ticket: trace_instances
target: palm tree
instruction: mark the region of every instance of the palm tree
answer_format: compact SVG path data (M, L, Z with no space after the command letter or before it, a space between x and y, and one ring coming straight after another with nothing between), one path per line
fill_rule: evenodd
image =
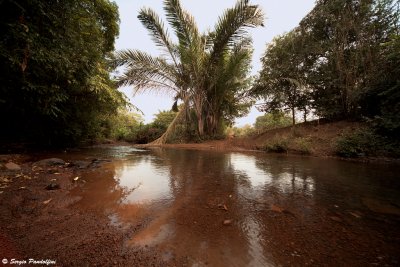
M193 17L181 7L179 0L164 0L164 9L167 19L179 42L173 43L170 38L168 32L160 18L153 10L146 8L140 10L138 17L144 26L148 29L153 40L163 52L162 56L154 57L144 52L136 50L124 50L115 53L115 61L117 66L125 66L125 72L118 79L120 85L133 85L136 93L149 90L157 90L172 94L175 98L183 101L182 107L174 120L157 143L165 143L168 136L189 109L193 110L196 116L197 132L201 136L215 131L223 112L222 107L228 101L232 101L232 90L238 90L247 82L246 76L251 48L247 35L246 28L254 27L262 25L264 15L257 5L250 5L248 0L239 0L233 8L227 9L219 19L213 31L201 34L198 29Z
M236 43L231 50L224 54L217 67L210 75L211 79L210 78L211 83L208 87L207 96L207 105L205 106L206 120L206 129L208 134L216 134L218 130L222 117L225 121L232 122L237 117L243 114L249 108L248 90L252 80L248 76L250 68L252 49L251 45L252 43L250 38L245 38Z

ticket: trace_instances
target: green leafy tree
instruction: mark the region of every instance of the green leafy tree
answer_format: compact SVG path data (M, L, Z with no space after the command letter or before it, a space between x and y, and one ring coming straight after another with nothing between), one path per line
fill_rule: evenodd
M152 38L164 53L164 56L154 57L141 51L133 50L120 51L116 55L116 65L123 65L127 68L123 75L119 77L120 84L133 85L136 92L147 90L163 90L175 95L175 99L182 99L183 107L170 125L166 132L157 142L164 143L177 124L185 118L190 119L192 110L195 116L195 123L199 136L215 133L222 122L224 117L229 119L240 114L245 106L243 92L249 84L248 73L251 51L250 41L247 37L246 28L260 26L263 21L263 14L257 5L250 5L248 0L239 0L233 8L227 9L219 19L213 31L201 34L192 16L182 9L179 0L164 0L164 8L167 19L177 38L177 44L171 40L163 22L153 10L144 7L140 12L138 18L149 31Z
M367 1L345 0L335 0L331 1L321 0L316 3L315 8L302 20L298 28L307 44L307 60L305 64L307 68L307 82L313 89L313 104L318 114L323 117L340 118L356 117L361 115L370 116L378 112L380 104L379 92L383 87L376 86L376 73L381 73L380 69L384 69L393 75L392 70L387 70L387 63L383 60L385 52L381 44L387 43L398 30L399 9L394 0L373 0Z
M20 1L5 0L0 3L1 24L0 41L1 78L0 99L0 116L6 130L0 134L3 138L12 139L38 140L49 144L71 142L76 142L84 139L97 137L103 121L117 112L119 106L127 104L123 96L117 89L109 77L109 68L105 61L106 55L114 49L114 40L118 33L118 13L116 5L106 0L82 1L73 0L55 1L24 0Z
M260 107L261 110L268 112L274 112L290 110L292 115L292 124L295 125L295 118L296 110L303 110L306 117L310 100L308 87L304 84L305 76L305 68L303 50L304 45L302 37L298 31L295 30L281 36L276 37L271 44L269 44L265 53L262 59L263 67L257 80L252 89L252 94L265 99L265 104Z
M254 86L252 91L256 96L260 96L266 100L266 105L262 107L266 111L291 109L293 116L296 111L303 111L306 119L307 112L311 109L320 117L336 119L358 119L367 117L393 136L399 128L398 104L399 50L398 42L399 30L399 6L395 1L383 0L358 1L354 0L318 0L314 8L300 23L294 30L282 36L277 37L268 47L263 58L263 68Z
M159 111L156 115L155 113L155 118L153 122L152 121L152 125L158 128L160 128L164 131L165 131L177 115L177 112L173 111Z
M281 112L274 112L272 113L267 113L261 116L258 116L254 125L254 128L259 132L261 132L277 128L285 127L291 125L291 118L286 115L285 113Z
M394 139L399 140L400 132L400 50L400 34L392 36L390 41L382 45L384 51L384 55L381 60L383 61L380 65L381 67L374 76L375 83L366 92L366 106L372 106L374 113L372 112L374 125L380 134L387 135Z
M142 115L138 113L132 112L126 109L120 109L116 115L109 118L105 124L103 124L104 129L101 130L104 132L106 137L109 137L116 140L135 141L138 132L143 124L143 119Z

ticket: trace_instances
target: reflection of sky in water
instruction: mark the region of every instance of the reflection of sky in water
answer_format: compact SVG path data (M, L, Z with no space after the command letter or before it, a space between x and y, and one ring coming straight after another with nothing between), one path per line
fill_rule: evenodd
M265 251L261 241L262 237L262 230L259 223L256 218L250 215L243 219L243 231L246 233L249 244L249 248L250 262L246 265L252 267L259 266L263 266L267 267L270 266L274 266L268 262L266 251Z
M275 173L271 173L270 169L267 164L263 170L256 164L257 160L256 156L251 156L234 153L230 155L230 163L235 173L244 176L249 181L251 189L260 189L264 186L270 186L284 193L291 193L297 191L301 191L306 194L311 194L314 190L314 181L312 177L307 175L300 176L294 169L289 172L290 168L285 168L280 171L282 172ZM284 162L280 162L280 164L284 164ZM275 164L271 162L270 164Z
M126 198L124 202L139 203L156 201L162 199L169 198L171 194L170 187L169 172L167 168L153 165L155 164L150 160L142 160L138 162L132 163L128 161L117 169L115 179L119 180L119 185L128 189L128 190L132 190Z
M312 194L314 190L314 181L311 176L299 173L294 166L286 166L278 171L273 171L272 164L285 163L283 162L262 162L265 164L257 164L258 158L252 155L248 155L233 153L230 156L230 165L236 175L246 183L238 185L238 188L241 193L252 193L255 198L264 190L268 188L273 188L283 193L289 194L295 192L301 192L304 194ZM156 162L154 158L147 156L141 156L142 158L137 161L131 161L127 160L123 164L116 167L116 172L115 179L118 180L120 186L132 191L129 193L124 202L127 203L138 203L151 202L166 199L171 197L171 181L170 176L169 169L165 166Z
M271 182L271 178L270 175L256 166L256 161L255 157L241 154L232 153L230 156L230 160L232 167L236 173L238 173L246 175L250 182L252 187L262 186L266 184Z

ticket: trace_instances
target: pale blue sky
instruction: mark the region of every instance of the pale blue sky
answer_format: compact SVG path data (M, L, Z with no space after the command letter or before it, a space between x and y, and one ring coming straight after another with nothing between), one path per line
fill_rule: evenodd
M260 5L266 15L265 27L261 27L250 30L253 41L254 49L252 74L257 74L261 67L260 59L265 50L266 44L272 40L274 36L281 34L290 30L297 26L300 21L314 6L314 0L252 0L251 3ZM150 7L156 11L164 20L167 25L162 7L163 0L114 0L119 7L120 17L120 35L116 42L116 50L129 48L142 50L156 56L161 53L153 43L147 31L141 24L137 18L139 10L143 7ZM235 5L236 0L181 0L182 6L195 17L199 28L201 32L212 29L216 22L219 15L221 15L225 9ZM133 92L132 88L122 88L121 90L129 97L132 103L144 112L144 118L146 123L151 122L158 110L169 110L172 105L172 97L167 95L156 95L152 93L133 96ZM256 117L262 115L253 107L250 113L247 117L236 119L236 126L242 126L246 124L253 124Z

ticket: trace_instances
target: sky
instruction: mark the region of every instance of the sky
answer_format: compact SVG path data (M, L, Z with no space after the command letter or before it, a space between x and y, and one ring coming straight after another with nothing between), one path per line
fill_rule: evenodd
M260 59L265 51L266 45L276 36L289 31L298 25L300 21L314 6L314 0L251 0L251 4L258 4L265 14L266 19L263 27L254 28L248 31L253 39L254 50L251 75L256 75L261 69L261 64ZM151 7L164 21L165 25L167 25L163 10L163 0L115 0L119 8L120 18L120 33L116 43L116 50L127 49L138 49L156 56L162 54L152 41L147 31L142 25L137 18L139 11L142 7ZM181 0L181 4L183 8L193 15L201 33L213 28L223 11L235 5L236 0ZM143 112L145 123L151 122L158 111L171 109L173 103L172 96L152 93L148 93L134 96L132 86L119 89L127 95L131 102ZM254 124L256 117L262 115L254 106L246 117L236 119L236 126L240 127L246 124ZM169 33L172 34L172 30L169 27Z

